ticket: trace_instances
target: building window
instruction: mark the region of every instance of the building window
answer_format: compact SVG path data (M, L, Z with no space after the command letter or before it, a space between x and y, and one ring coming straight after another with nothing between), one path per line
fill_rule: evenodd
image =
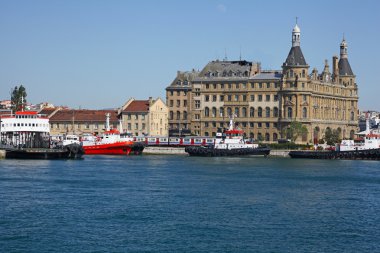
M200 119L200 115L199 114L195 114L195 119L198 120Z
M205 109L204 113L205 117L209 117L209 108L207 107L205 107Z
M246 83L243 83L242 86L243 89L246 89L247 87Z
M200 108L200 100L195 100L195 108L198 109Z
M262 127L262 123L260 122L257 124L259 129L260 128Z
M251 88L254 89L254 83L251 83Z
M224 101L224 95L220 95L220 101Z
M262 89L263 85L264 84L260 83L258 84L260 89Z
M258 117L262 117L262 108L260 107L258 107Z
M250 122L250 128L253 128L254 127L254 123L252 122Z
M180 107L180 100L176 100L176 106L179 107Z
M240 85L238 84L236 84L236 89L239 89L240 87Z
M351 112L351 121L354 121L354 112Z
M250 101L255 101L255 95L250 95Z
M278 117L278 109L279 108L275 107L273 109L273 117Z
M184 110L183 115L183 119L186 120L187 120L188 115L186 110L185 112Z
M180 91L177 91L177 96L180 96Z
M228 89L232 89L232 84L228 84Z
M266 133L265 136L265 141L270 141L270 137L269 133Z
M180 120L180 114L181 114L178 110L176 114L176 119L179 120Z
M215 101L213 102L217 101L217 96L215 95L212 96L212 101Z
M266 101L270 101L270 95L266 95Z
M262 101L262 95L258 95L258 101Z
M302 114L303 118L307 118L307 109L305 106L302 111Z
M187 100L184 100L183 102L183 106L186 107L187 105Z
M232 101L232 96L230 95L228 95L227 98L228 101Z
M222 107L220 107L219 111L220 109L220 117L224 117L224 108Z
M273 141L277 141L278 140L278 136L277 133L273 133Z
M128 114L127 116L128 120L131 120L131 114Z
M270 123L268 122L266 122L265 125L266 128L269 128L270 127Z
M239 110L239 108L237 107L235 107L235 115L236 117L240 117Z
M234 97L234 101L239 101L239 95L235 95Z
M135 123L135 130L138 130L138 123Z
M250 117L254 117L254 115L255 109L252 107L250 107Z
M287 114L288 118L292 118L292 108L290 107L288 107Z
M89 129L90 128L90 124L88 123L85 124L86 129Z
M217 111L215 107L213 107L212 110L212 117L216 117L216 115Z
M231 107L228 107L227 110L227 115L228 117L232 116L232 111Z
M242 110L242 117L247 117L247 108L243 107Z
M267 83L266 86L268 88L270 88L270 83Z
M277 102L278 100L278 95L274 95L274 101Z
M145 123L142 123L142 130L145 130Z
M220 88L223 89L224 89L224 84L220 84Z
M172 107L173 107L173 100L170 100L169 102L169 106ZM130 115L128 115L129 117L130 117ZM129 119L130 119L130 118L129 118Z
M138 119L138 115L136 113L135 118L137 121Z
M131 123L128 123L128 130L131 130Z
M265 111L267 119L268 118L270 117L270 108L268 107L266 107Z

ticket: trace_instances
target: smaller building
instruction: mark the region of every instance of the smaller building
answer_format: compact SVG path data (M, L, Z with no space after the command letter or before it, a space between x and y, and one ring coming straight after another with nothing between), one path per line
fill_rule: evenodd
M122 123L122 128L129 133L136 136L140 136L144 135L151 136L168 136L168 108L164 102L159 98L153 100L151 97L147 100L136 100L133 98L129 99L118 111L118 116Z
M49 118L50 126L50 135L56 135L75 134L79 135L86 134L100 134L104 132L106 127L106 114L109 113L110 115L110 126L113 128L118 128L119 122L116 110L93 110L73 109L51 108L46 108L40 111L40 113L45 115Z

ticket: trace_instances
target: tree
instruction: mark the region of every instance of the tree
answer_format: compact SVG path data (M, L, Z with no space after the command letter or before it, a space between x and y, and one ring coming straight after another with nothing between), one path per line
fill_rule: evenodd
M12 110L17 111L19 111L23 109L23 106L26 102L26 95L27 97L26 89L22 86L24 85L20 85L20 87L16 86L15 87L11 93L11 98Z
M340 142L340 136L341 130L339 128L335 130L331 130L331 128L327 127L325 131L325 140L327 145L335 145L335 144Z
M303 136L308 134L308 130L306 126L302 125L302 123L301 122L293 121L287 129L285 129L285 133L287 137L287 138L291 140L291 142L295 142L299 136Z

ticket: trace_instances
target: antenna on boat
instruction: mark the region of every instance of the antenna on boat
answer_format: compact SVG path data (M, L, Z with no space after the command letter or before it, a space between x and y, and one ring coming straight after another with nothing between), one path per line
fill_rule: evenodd
M110 113L106 113L106 131L110 131Z

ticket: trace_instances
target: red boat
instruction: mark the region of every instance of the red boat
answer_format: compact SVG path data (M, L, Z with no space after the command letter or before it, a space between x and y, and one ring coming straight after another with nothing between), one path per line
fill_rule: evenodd
M120 134L118 130L112 129L106 132L100 137L94 137L93 139L84 137L82 140L82 144L86 155L90 154L94 154L99 155L99 154L118 155L129 155L134 145L133 141L120 138Z
M82 137L81 141L84 151L86 155L128 155L132 152L135 154L141 154L144 148L143 144L134 142L132 138L127 136L121 136L118 130L109 128L109 114L107 114L106 128L107 130L99 137L91 135L85 136Z

